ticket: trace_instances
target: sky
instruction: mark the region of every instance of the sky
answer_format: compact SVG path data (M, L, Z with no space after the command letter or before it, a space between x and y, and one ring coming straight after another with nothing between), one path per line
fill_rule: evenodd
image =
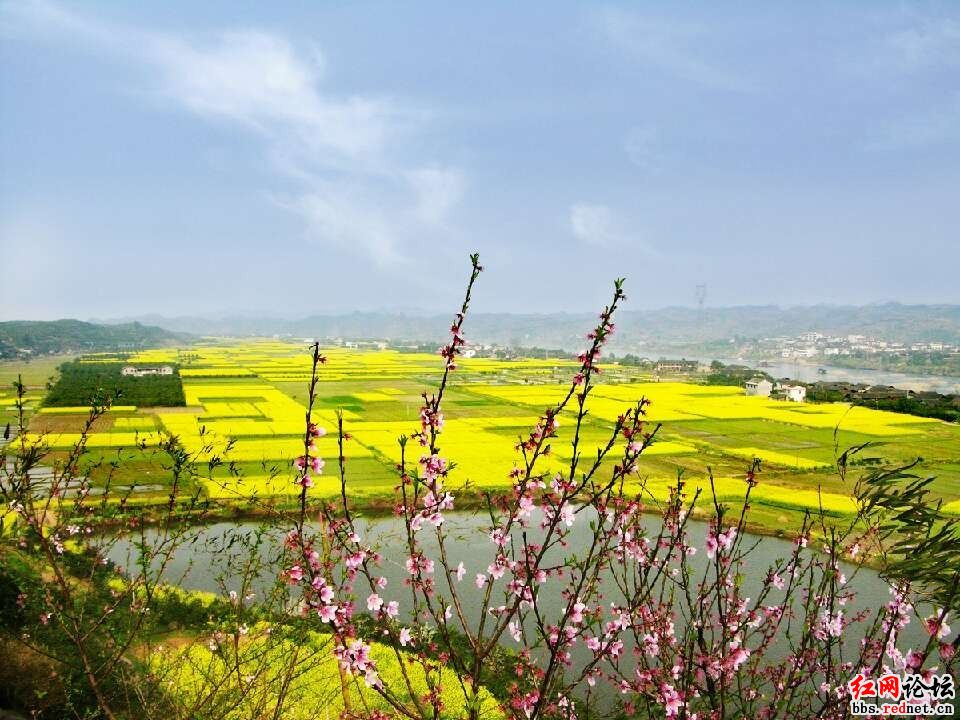
M0 2L0 319L252 314L292 317L359 310L452 311L458 306L472 250L485 265L473 308L489 312L575 312L601 308L617 276L627 277L628 308L696 305L696 286L705 284L707 306L960 302L960 3L862 2L614 3L230 2Z

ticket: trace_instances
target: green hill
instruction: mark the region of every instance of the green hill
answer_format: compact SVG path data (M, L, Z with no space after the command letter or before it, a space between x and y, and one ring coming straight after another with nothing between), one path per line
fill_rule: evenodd
M28 358L49 354L112 351L131 351L151 347L190 343L192 336L134 322L114 325L104 325L66 319L53 321L16 321L0 322L0 359Z

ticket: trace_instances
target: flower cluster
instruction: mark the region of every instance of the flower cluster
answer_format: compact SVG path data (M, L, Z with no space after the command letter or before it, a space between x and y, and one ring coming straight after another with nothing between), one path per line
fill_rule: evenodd
M444 359L446 368L451 371L456 369L456 357L461 351L466 342L462 332L462 327L465 313L461 312L456 315L454 322L450 328L451 338L450 342L440 348L439 353Z
M717 528L715 523L711 523L705 541L705 550L708 558L713 559L716 555L718 550L729 551L738 532L736 527L730 527L725 531L718 533Z
M318 475L322 474L325 463L319 456L315 456L309 453L316 448L315 440L327 433L323 428L310 421L307 427L307 440L306 447L307 453L296 458L293 463L298 472L296 482L305 489L314 485L311 473Z
M335 653L340 663L341 668L350 675L361 675L369 687L377 688L382 684L378 675L375 664L370 657L371 647L358 638L343 644L338 644L335 648Z

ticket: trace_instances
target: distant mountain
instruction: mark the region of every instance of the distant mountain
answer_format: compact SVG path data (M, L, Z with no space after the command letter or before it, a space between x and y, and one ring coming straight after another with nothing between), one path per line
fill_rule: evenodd
M905 305L892 303L866 306L807 306L784 308L773 306L750 306L697 309L676 307L639 311L624 310L619 313L615 348L657 348L779 336L790 336L813 331L837 335L860 334L891 341L910 342L937 340L952 343L960 343L960 305ZM440 341L446 336L452 316L373 312L358 312L339 315L320 315L297 319L245 316L216 319L196 317L166 318L154 315L136 318L175 332L222 336L263 336L278 335L309 338L386 339L397 341ZM595 314L503 314L473 313L465 325L469 340L483 343L577 349L596 318Z
M189 335L135 322L104 325L69 319L51 321L18 321L0 322L0 358L26 357L56 353L136 350L149 347L158 347L189 343L193 338Z

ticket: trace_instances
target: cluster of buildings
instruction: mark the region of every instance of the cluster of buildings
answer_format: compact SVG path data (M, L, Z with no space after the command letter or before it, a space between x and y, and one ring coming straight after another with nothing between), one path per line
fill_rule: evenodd
M682 360L661 360L656 362L654 367L656 374L685 373L692 373L697 372L700 368L700 362L693 360L680 359Z
M848 402L898 400L904 399L917 400L926 403L937 403L946 402L960 408L960 395L943 394L933 391L898 388L894 386L881 384L873 385L861 383L839 382L817 382L809 386L811 392L820 395L829 393L835 395Z
M745 383L745 389L746 395L768 397L796 402L804 402L806 398L806 386L799 384L795 384L785 381L772 382L764 378L760 377L751 379Z
M817 332L808 332L792 337L782 337L762 338L758 343L760 351L765 354L778 355L784 359L860 355L884 354L905 356L911 353L939 353L960 356L960 345L937 341L905 343L882 340L859 334L839 335L827 335Z
M146 367L138 367L129 365L123 367L121 371L121 376L132 377L159 376L166 376L173 375L173 367L169 365Z

